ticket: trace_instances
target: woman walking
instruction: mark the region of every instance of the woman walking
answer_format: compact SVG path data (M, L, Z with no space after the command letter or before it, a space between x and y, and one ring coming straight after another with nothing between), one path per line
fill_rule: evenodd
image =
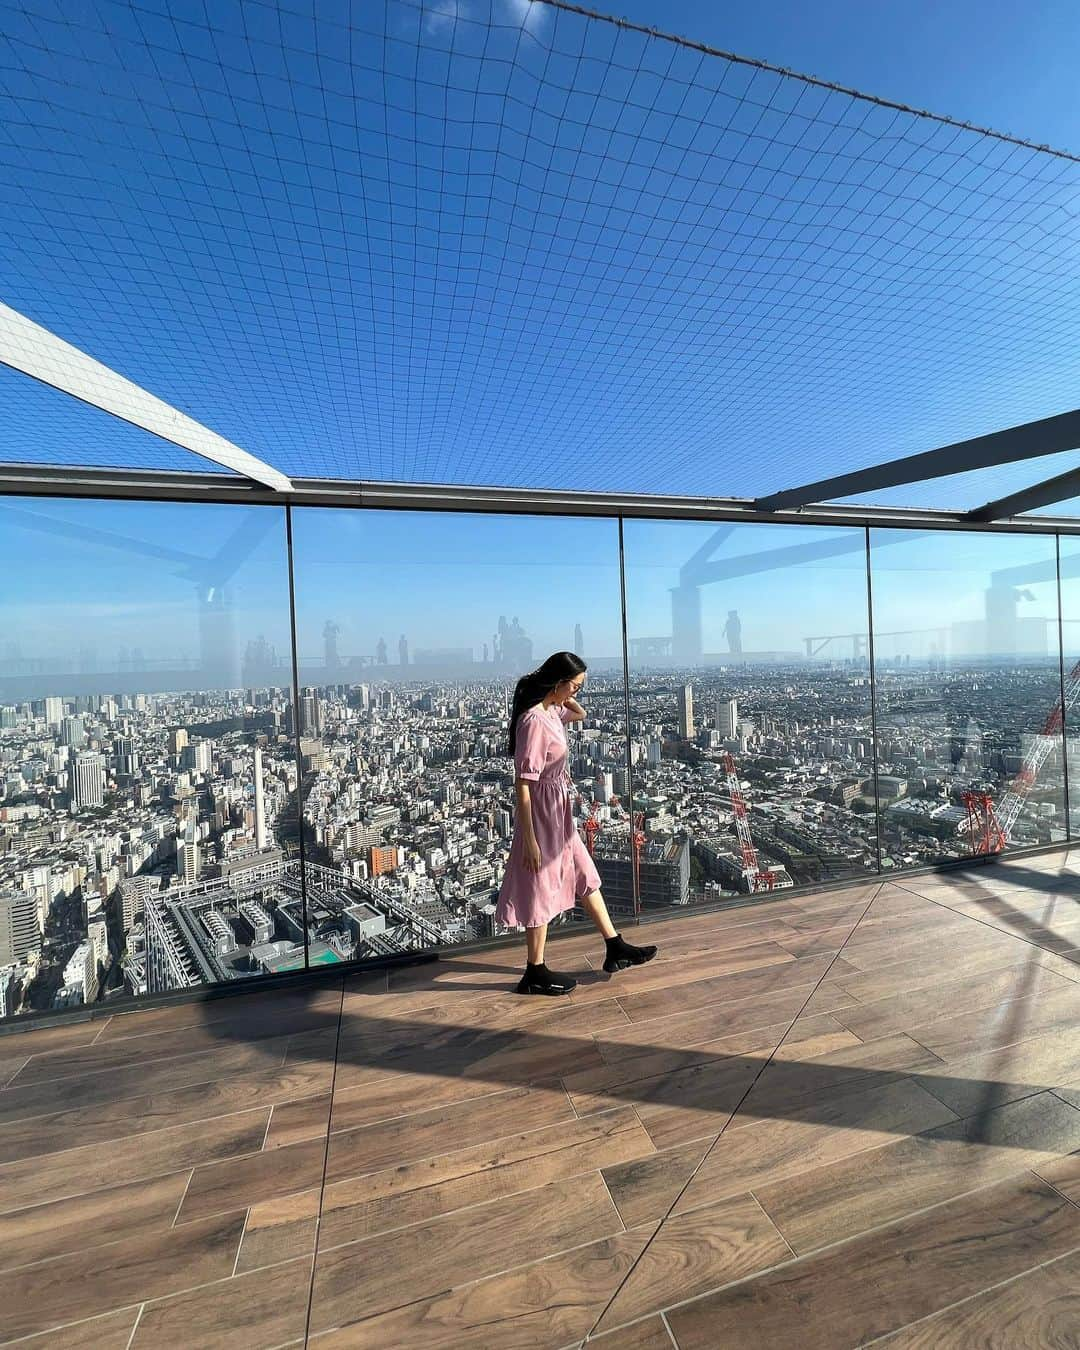
M577 985L574 977L549 970L544 961L548 921L579 902L607 942L603 969L610 973L653 959L656 946L637 947L625 941L613 926L600 891L600 876L573 823L565 725L586 716L576 697L585 682L586 665L576 654L564 651L552 654L537 670L521 678L516 685L509 731L509 753L514 756L516 810L511 850L496 909L499 923L526 927L527 967L516 991L521 994L566 995Z

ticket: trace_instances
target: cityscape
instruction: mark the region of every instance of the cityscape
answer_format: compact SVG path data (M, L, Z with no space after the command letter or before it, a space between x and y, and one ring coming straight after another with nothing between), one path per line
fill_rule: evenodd
M322 682L306 667L296 720L287 684L207 691L52 694L0 704L0 1014L12 1016L474 941L499 935L493 911L512 833L513 771L504 747L513 674L533 662L532 642L520 622L502 617L480 662L464 651L416 649L402 636L393 664L381 637L353 681L337 648L338 624L325 620ZM1059 671L1043 663L878 664L876 716L866 659L755 661L740 650L730 614L727 658L703 670L671 667L639 645L628 694L614 658L598 658L583 699L588 716L569 736L577 822L591 848L613 913L652 912L740 898L752 890L785 890L961 857L973 851L962 794L976 785L998 798L1021 769L1031 733L1055 703ZM1045 844L1066 837L1061 756L1049 756L1025 801L1011 844ZM281 667L269 644L255 639L242 660L246 675ZM739 810L743 807L754 859L740 846ZM588 652L580 623L572 636Z

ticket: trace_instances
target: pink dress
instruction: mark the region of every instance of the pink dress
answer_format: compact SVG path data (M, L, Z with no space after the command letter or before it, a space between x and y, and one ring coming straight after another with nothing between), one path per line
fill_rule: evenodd
M567 708L527 709L517 723L515 763L516 776L529 782L534 832L541 856L540 872L532 872L524 866L524 836L516 821L510 853L496 908L496 919L502 924L532 927L544 924L554 916L574 906L576 899L600 888L600 876L573 822L565 723L574 716Z

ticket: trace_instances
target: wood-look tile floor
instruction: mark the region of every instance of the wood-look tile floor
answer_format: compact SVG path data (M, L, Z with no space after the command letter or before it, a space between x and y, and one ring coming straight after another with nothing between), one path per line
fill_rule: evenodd
M548 959L581 979L570 1000L517 999L517 951L470 953L389 974L356 974L319 987L138 1012L0 1037L0 1340L51 1347L452 1347L641 1350L755 1347L1080 1347L1080 852L1065 854L664 920L641 929L662 948L653 964L609 978L596 969L597 939L581 932L552 943Z

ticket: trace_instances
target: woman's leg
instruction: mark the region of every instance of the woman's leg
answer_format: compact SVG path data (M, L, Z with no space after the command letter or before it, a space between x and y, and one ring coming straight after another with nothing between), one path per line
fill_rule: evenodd
M580 899L580 904L605 939L606 953L603 969L609 973L635 965L643 964L655 957L657 949L654 945L639 947L627 943L615 929L600 891L594 890Z
M616 931L612 923L600 890L594 890L578 900L582 907L605 939L612 938L616 935Z
M548 924L544 924L526 929L527 954L527 960L530 964L537 965L543 963L545 950Z
M556 995L569 994L577 983L575 977L547 969L544 958L548 925L544 924L526 928L527 968L517 987L518 993Z

